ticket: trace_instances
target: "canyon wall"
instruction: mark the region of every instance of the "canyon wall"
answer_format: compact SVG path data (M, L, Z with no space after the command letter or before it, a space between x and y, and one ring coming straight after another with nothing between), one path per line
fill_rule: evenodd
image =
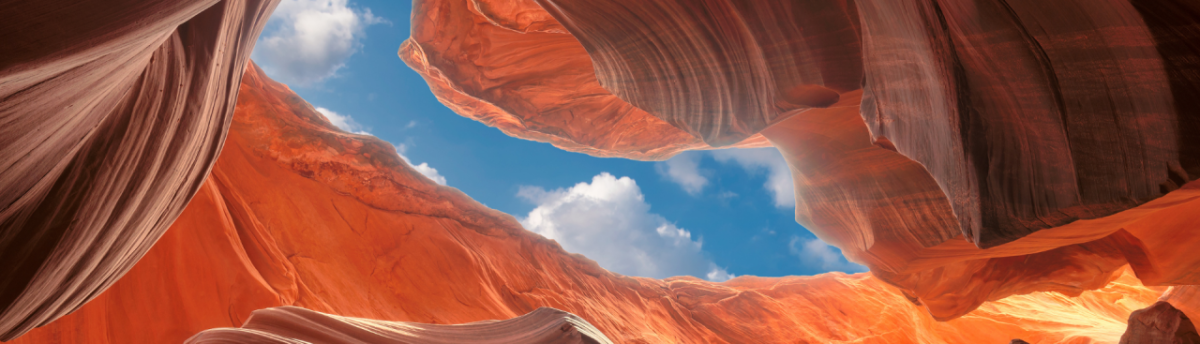
M172 223L204 181L224 141L244 67L254 43L277 0L88 0L80 1L8 1L3 4L4 19L0 23L0 154L0 259L0 340L11 339L77 309L115 282L142 257Z
M211 175L177 221L139 263L110 288L76 312L18 338L14 343L178 343L206 329L242 327L256 310L280 306L295 306L344 317L442 324L508 319L548 306L578 315L617 343L709 342L720 343L773 343L854 341L869 343L1003 343L1015 338L1036 342L1085 341L1116 342L1125 330L1125 320L1133 311L1153 304L1165 289L1142 286L1129 269L1122 269L1099 288L1070 298L1056 292L1037 292L986 303L961 318L940 322L892 286L868 274L831 273L815 276L768 278L744 276L717 284L685 276L661 280L615 275L583 257L565 252L555 243L523 229L513 217L481 205L455 189L433 183L402 161L393 146L376 138L340 132L299 97L252 66L246 72L229 136ZM275 331L320 332L320 328L288 328L292 322L276 322ZM340 329L335 317L320 316L322 325Z
M700 149L760 144L760 135L784 154L796 183L796 221L922 305L935 318L945 320L963 316L987 301L1037 291L1057 291L1073 295L1102 286L1127 263L1146 285L1200 285L1200 239L1186 233L1199 225L1200 119L1193 100L1200 89L1200 4L1179 0L1040 1L1008 0L704 1L554 0L498 1L431 0L418 2L411 38L401 47L400 57L424 76L441 100L462 115L497 127L515 137L551 142L560 147L593 155L662 159L689 147L681 137L704 142ZM580 99L553 92L522 93L551 80L562 89L589 89L610 104L628 105L673 127L624 127L600 106L574 107ZM536 130L498 124L480 104L550 104L552 109L573 109L563 122L540 119L546 107L503 106L504 117L539 118ZM638 148L594 143L638 137ZM541 137L538 133L584 131L588 136ZM560 45L540 44L552 36ZM583 66L582 48L592 67ZM647 156L646 147L663 150Z

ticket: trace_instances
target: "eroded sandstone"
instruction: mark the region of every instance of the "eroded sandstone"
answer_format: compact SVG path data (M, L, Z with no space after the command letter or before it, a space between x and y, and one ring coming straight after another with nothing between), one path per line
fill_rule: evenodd
M0 340L8 340L75 310L113 284L144 255L171 224L204 181L224 141L242 73L254 43L277 0L106 1L21 1L4 3L0 32L0 134L0 263Z
M1164 290L1141 285L1129 269L1119 270L1103 288L1068 297L1055 292L1036 292L986 303L958 319L941 322L889 284L868 274L766 278L745 276L717 284L688 277L661 280L615 275L582 256L566 253L557 244L525 230L510 216L487 208L454 189L434 184L402 161L390 144L372 137L341 132L295 94L251 68L244 79L231 131L213 173L171 229L124 278L78 311L17 339L16 343L141 343L180 342L207 329L241 327L256 310L281 306L295 306L343 317L440 324L510 319L546 306L576 314L617 343L689 342L766 343L857 341L869 343L930 343L1005 342L1017 337L1039 343L1073 340L1118 341L1130 312L1152 305Z

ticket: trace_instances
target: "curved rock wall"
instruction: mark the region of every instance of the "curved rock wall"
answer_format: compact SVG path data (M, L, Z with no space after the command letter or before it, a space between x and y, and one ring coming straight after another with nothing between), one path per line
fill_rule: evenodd
M633 106L602 87L593 71L592 61L584 47L533 0L494 1L436 0L415 2L412 35L400 48L399 55L407 64L423 76L441 102L459 114L497 128L514 137L550 143L562 149L599 156L651 160L667 159L680 151L709 148L703 141L640 108ZM761 136L755 135L736 145L742 147L761 147L770 145Z
M381 320L447 324L512 318L546 306L574 313L618 343L769 343L858 341L868 343L1002 343L1018 337L1035 343L1077 340L1117 342L1132 311L1151 305L1164 290L1143 286L1125 269L1104 287L1073 298L1050 292L1037 292L986 303L961 318L941 323L893 287L868 274L770 278L744 276L718 284L687 277L658 280L621 276L602 269L586 258L563 251L557 244L525 230L510 216L487 208L454 189L434 184L404 163L386 141L339 131L295 94L251 68L244 80L227 143L211 175L176 223L137 265L114 286L76 312L18 338L14 343L178 343L206 329L242 326L257 309L289 305L340 316Z
M5 3L0 33L0 117L0 262L0 340L10 339L72 311L105 290L137 262L172 223L204 181L224 141L245 62L276 0L92 1L21 1Z
M488 74L489 78L530 82L567 77L595 79L610 94L714 147L761 134L786 155L797 187L797 221L920 303L938 320L960 317L986 301L1045 289L1075 294L1102 286L1126 263L1150 285L1200 285L1200 239L1185 233L1200 224L1200 185L1193 181L1200 169L1200 117L1193 111L1200 86L1200 6L1193 1L1077 1L975 0L741 1L667 2L537 0L546 13L525 6L517 17L559 22L554 30L576 36L594 68L538 68L535 77L519 72ZM429 40L429 31L471 35L492 31L491 23L468 27L446 23L478 17L474 12L444 8L489 8L488 1L427 1L414 18L415 34L401 54ZM521 66L497 58L521 49L511 45L505 50L473 50L470 63L442 58L460 68L499 70ZM480 78L432 73L409 56L405 59L432 82L436 94L448 97L438 83L474 83ZM509 95L505 102L564 102L550 93L522 94L506 83L490 90ZM643 135L645 130L599 125L592 135ZM570 120L605 122L606 111L571 112ZM644 157L619 150L577 150L597 155ZM478 118L474 108L450 106L465 116ZM530 131L500 126L513 136L529 137ZM662 139L659 148L695 149Z

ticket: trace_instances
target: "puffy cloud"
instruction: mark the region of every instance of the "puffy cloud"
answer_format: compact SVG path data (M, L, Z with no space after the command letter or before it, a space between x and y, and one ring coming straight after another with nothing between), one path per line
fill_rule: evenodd
M826 243L818 239L807 239L796 236L792 236L789 245L789 252L794 255L800 258L805 265L815 268L819 268L826 271L841 271L850 273L859 272L864 272L868 270L865 266L846 261L842 254Z
M652 212L641 191L633 179L626 177L617 178L606 172L593 177L591 183L583 182L566 189L546 190L540 187L526 186L520 188L517 196L538 205L526 216L519 219L526 229L557 241L568 251L582 254L598 262L602 267L621 274L657 278L684 275L705 277L711 280L721 281L734 277L707 258L702 250L702 239L693 238L691 231L678 227L661 216Z
M410 159L406 156L407 146L406 144L400 144L398 145L394 145L400 157L417 171L426 177L440 185L447 185L446 179L444 176L440 175L438 171L425 162L418 164L413 164Z
M345 60L358 51L367 26L388 21L373 15L369 9L352 9L347 0L283 0L272 15L264 33L260 38L253 53L253 57L267 73L277 80L290 84L309 85L332 76L345 65Z
M335 126L344 131L362 135L370 135L370 133L366 131L362 125L356 122L353 118L348 115L343 115L322 107L316 107L316 110L328 119Z
M708 179L702 174L699 168L699 164L702 153L698 152L684 152L666 161L656 163L655 168L659 175L679 185L689 194L693 196L699 194L708 183Z
M777 149L773 148L757 148L753 149L731 149L711 151L713 158L720 163L736 163L749 173L758 173L764 170L767 174L767 180L763 187L773 195L774 205L779 208L794 208L796 204L794 190L793 181L789 167Z

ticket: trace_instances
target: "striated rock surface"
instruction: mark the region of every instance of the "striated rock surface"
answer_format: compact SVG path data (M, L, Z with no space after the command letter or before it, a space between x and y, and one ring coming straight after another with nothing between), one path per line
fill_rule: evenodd
M185 343L341 343L378 343L449 344L455 343L608 344L613 343L594 327L577 316L552 308L541 308L516 318L500 321L488 321L451 325L393 322L344 317L316 312L302 308L286 306L255 311L242 327L206 330L188 339Z
M851 1L700 1L673 0L649 2L616 0L579 1L537 0L543 7L582 43L592 60L596 76L602 86L618 97L715 146L728 146L750 137L766 127L805 109L826 107L838 101L840 92L859 89L863 78L857 10Z
M0 340L8 340L75 310L114 283L144 255L175 219L205 179L224 141L244 65L271 9L279 0L89 0L81 1L5 1L0 12L0 102L0 263Z
M565 252L557 244L521 228L511 216L487 208L454 189L435 184L405 164L391 145L375 138L340 132L298 96L251 67L244 78L230 135L213 172L172 228L127 275L78 311L17 339L14 343L179 343L207 329L243 327L260 332L229 329L210 331L196 338L212 340L265 333L295 337L355 335L344 324L379 326L394 321L453 324L514 318L547 306L575 314L618 343L748 343L841 342L880 343L1003 343L1017 337L1035 343L1118 341L1132 312L1153 304L1164 289L1142 286L1128 269L1120 269L1098 289L1071 298L1055 292L1036 292L984 303L973 312L942 323L889 284L868 274L770 278L743 276L720 284L687 277L658 280L615 275L585 258ZM295 324L297 315L324 325L278 328L271 324ZM268 309L292 305L328 315L293 309Z
M405 62L424 77L439 100L457 113L496 128L514 137L550 143L562 149L599 156L651 160L665 159L683 150L710 148L702 140L623 100L601 86L585 47L556 20L532 0L496 1L433 0L414 2L412 35L400 48L399 55ZM761 136L753 135L736 146L743 147L761 147L770 145Z
M490 68L491 74L434 73L409 52L440 34L482 37L513 20L485 20L489 1L429 1L414 12L414 36L400 51L443 100L460 94L439 86L506 80L489 90L507 95L505 103L563 104L576 98L555 98L559 92L520 93L523 83L590 77L609 94L713 147L761 135L782 151L791 166L797 194L796 220L917 302L942 321L962 316L988 301L1036 291L1056 291L1073 295L1103 286L1127 263L1142 281L1151 285L1200 285L1200 238L1186 233L1200 224L1200 139L1200 120L1194 95L1200 91L1200 6L1195 1L1173 0L1040 1L1014 0L703 1L535 0L545 11L529 6L507 12L512 17L558 24L548 31L573 34L591 61L592 68L521 65L501 57L546 46L537 44L438 55L438 70ZM593 133L606 136L645 135L651 126L628 129L603 120ZM593 155L644 158L642 153L574 149ZM466 117L481 118L491 110L450 105ZM560 119L603 118L605 111L575 112ZM532 131L497 125L513 136L530 137ZM696 149L661 139L659 149ZM529 31L507 30L516 37L534 37ZM560 122L559 131L579 128Z
M875 139L887 139L900 152L925 165L949 198L966 238L984 248L1006 243L1040 230L1116 213L1159 197L1193 179L1200 167L1181 157L1181 151L1197 149L1184 137L1198 134L1183 123L1200 121L1190 110L1175 108L1170 74L1187 73L1195 66L1173 67L1164 62L1170 59L1195 59L1194 52L1159 49L1151 29L1156 19L1145 20L1134 0L1041 2L1020 0L924 1L858 1L862 16L866 82L863 116Z

